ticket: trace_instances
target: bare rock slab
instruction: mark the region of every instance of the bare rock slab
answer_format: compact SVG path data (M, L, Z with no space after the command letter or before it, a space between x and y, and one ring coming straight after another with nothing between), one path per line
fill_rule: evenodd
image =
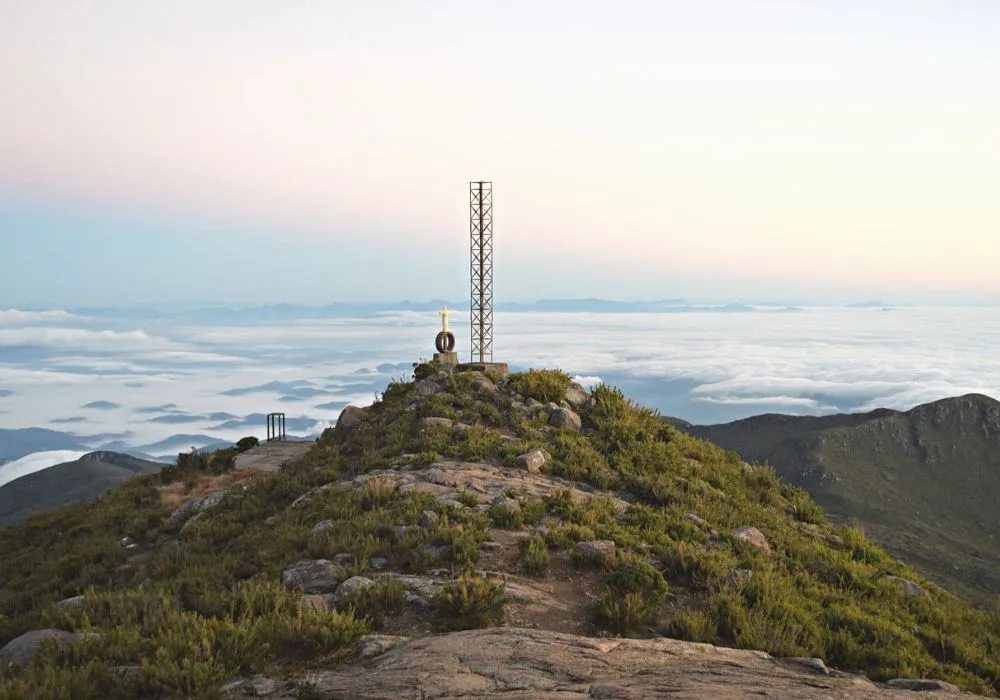
M968 700L977 696L941 689L920 693L878 685L865 678L834 671L823 674L814 669L776 659L763 652L728 649L671 639L599 639L532 629L502 627L399 640L372 640L371 656L339 668L309 674L319 698L370 700L389 698L430 700L441 698L507 698L547 700L640 699L649 700L732 700L754 697L859 700L899 700L921 698L940 700ZM295 698L294 684L289 684L270 697L286 699ZM362 656L367 656L362 639ZM250 696L229 694L229 698Z

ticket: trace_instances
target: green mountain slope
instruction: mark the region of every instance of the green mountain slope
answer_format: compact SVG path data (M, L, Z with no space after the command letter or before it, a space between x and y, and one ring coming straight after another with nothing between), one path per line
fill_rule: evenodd
M747 461L768 462L784 479L803 488L836 519L855 519L890 551L948 589L990 603L1000 591L1000 509L996 501L1000 488L1000 403L983 395L972 394L922 405L904 413L885 409L863 414L802 417L768 414L720 425L696 426L675 420L680 429L739 453Z
M803 490L780 482L772 469L745 466L737 456L671 427L612 388L602 386L589 395L560 372L533 372L502 377L469 372L437 372L421 364L412 382L393 382L370 408L348 408L302 459L254 476L212 473L212 460L194 454L155 475L138 476L95 503L78 503L0 531L0 662L21 656L25 665L0 670L0 697L13 698L251 697L259 689L276 697L344 697L334 682L319 692L314 673L342 668L346 677L371 678L370 660L404 637L415 640L472 628L500 626L557 634L559 648L615 644L586 636L668 637L768 652L778 657L815 657L845 673L864 674L877 681L935 677L986 696L1000 693L1000 618L928 583L850 527L832 526ZM422 696L491 696L490 667L484 665L466 676L437 678L438 690ZM815 675L787 697L840 696L830 684L855 682L806 660ZM68 643L27 654L27 641L57 634ZM883 691L859 681L851 697ZM537 670L549 668L545 658L521 660ZM572 682L587 687L587 673Z
M87 454L77 460L57 465L23 476L0 487L0 528L24 521L33 513L63 506L80 500L96 498L116 488L137 475L154 473L165 467L163 463L148 461L115 452L100 451Z

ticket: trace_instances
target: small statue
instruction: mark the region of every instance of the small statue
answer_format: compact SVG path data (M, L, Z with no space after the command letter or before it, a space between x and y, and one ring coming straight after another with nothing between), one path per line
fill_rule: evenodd
M455 338L448 328L448 318L451 312L444 306L440 312L442 320L442 329L437 335L435 342L435 346L439 354L447 354L454 352L455 342Z

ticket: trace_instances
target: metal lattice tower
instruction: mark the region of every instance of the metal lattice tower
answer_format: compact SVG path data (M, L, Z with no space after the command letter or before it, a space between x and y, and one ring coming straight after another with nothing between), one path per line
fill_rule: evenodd
M470 309L471 323L471 358L473 362L493 362L493 249L492 182L472 181L470 187L471 305Z

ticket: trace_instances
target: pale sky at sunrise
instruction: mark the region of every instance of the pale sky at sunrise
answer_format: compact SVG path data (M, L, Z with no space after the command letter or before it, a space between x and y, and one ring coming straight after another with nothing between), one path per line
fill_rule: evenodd
M296 302L460 298L467 294L468 180L494 181L498 296L512 301L559 297L824 300L1000 301L1000 3L992 0L591 2L349 2L0 0L0 306L100 304L165 301Z

